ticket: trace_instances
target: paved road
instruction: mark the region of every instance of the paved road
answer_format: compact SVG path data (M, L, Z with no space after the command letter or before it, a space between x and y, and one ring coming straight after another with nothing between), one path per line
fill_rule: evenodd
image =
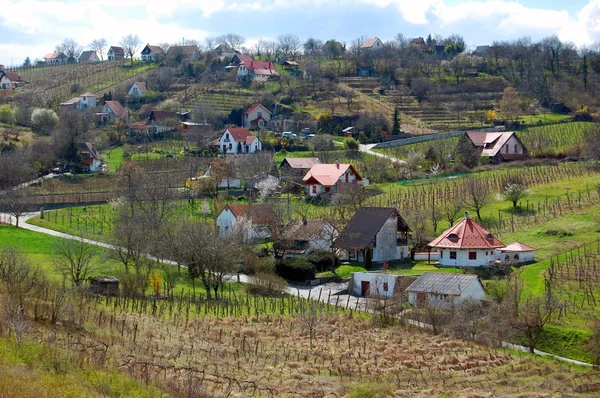
M359 150L366 153L389 160L395 163L405 164L407 162L406 161L378 152L372 150L372 149L376 144L360 144L359 146Z
M290 285L287 290L288 293L309 299L317 300L344 308L369 312L373 312L369 305L368 300L364 298L349 295L347 291L348 283L343 283L333 282L314 287L302 285ZM78 240L84 242L113 250L117 248L113 245L55 231L26 223L27 220L39 214L39 211L22 215L19 219L19 227L24 229L46 234L62 238ZM535 350L535 354L542 356L549 356L565 362L585 366L593 366L588 363L567 358L537 350ZM246 275L240 274L235 275L230 275L230 280L245 283L251 282L251 278ZM529 352L527 347L517 345L506 342L502 342L503 347L518 350L525 352ZM408 320L412 324L424 328L431 328L430 325L418 321ZM14 218L6 214L0 213L0 217L5 219L12 218L11 224L15 225ZM166 260L162 260L163 262L176 265L176 263ZM148 256L155 260L156 258Z

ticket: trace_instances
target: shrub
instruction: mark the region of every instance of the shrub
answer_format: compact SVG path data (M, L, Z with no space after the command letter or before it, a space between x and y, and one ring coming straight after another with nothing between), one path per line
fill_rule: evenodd
M326 250L318 250L311 253L306 257L309 262L313 264L316 268L317 272L321 272L325 271L329 269L336 268L339 264L339 259L335 256L333 256L333 264L332 261L332 253Z
M346 149L353 150L357 150L359 147L359 143L355 139L348 137L344 139L344 146Z
M276 264L276 271L279 276L289 280L302 281L314 279L316 272L316 266L304 258L293 258L280 261Z
M278 275L271 273L257 273L256 275L250 278L250 283L247 284L246 289L251 294L271 297L282 296L285 292L288 285L286 281Z

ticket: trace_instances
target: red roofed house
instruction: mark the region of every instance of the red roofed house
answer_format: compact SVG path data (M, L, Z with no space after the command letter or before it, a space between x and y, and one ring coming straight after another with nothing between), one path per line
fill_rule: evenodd
M5 71L3 65L0 65L0 89L5 90L10 90L15 88L18 84L23 82L22 78L18 73L10 72Z
M361 45L361 49L366 50L370 50L370 51L383 49L383 47L384 47L382 42L379 38L375 37L373 38L368 39Z
M513 242L515 243L510 244L505 247L499 249L499 259L502 263L509 264L516 264L534 261L534 253L536 249L527 245L522 244L518 242Z
M308 197L318 197L324 194L334 194L348 184L356 184L363 179L356 171L351 164L341 164L337 162L334 164L314 164L302 180L305 188L305 192Z
M254 153L262 151L262 143L257 136L251 134L247 128L243 128L229 127L224 133L219 140L219 152L222 153L232 154L241 153Z
M433 249L437 249L440 253L439 266L454 266L459 267L463 266L480 267L491 265L496 261L497 257L496 250L506 246L477 223L466 213L465 218L457 224L444 232L438 237L429 243L428 246Z
M107 59L110 61L124 60L125 56L123 48L118 46L111 46L108 51L107 54Z
M276 70L275 65L271 62L256 61L252 61L248 62L244 61L238 65L236 78L238 82L248 78L251 81L266 81L270 78L280 76Z
M128 111L117 101L106 101L100 113L98 114L103 122L109 123L113 123L117 120L126 120L128 117Z
M514 132L467 132L466 134L471 140L477 151L479 151L481 157L490 157L492 164L498 164L504 161L519 160L523 160L528 158L528 150Z
M247 232L247 239L265 239L270 237L269 229L269 225L273 223L276 219L276 215L269 206L260 204L227 204L216 219L216 224L220 231L224 233L234 227L236 223L245 220L250 222L250 227Z
M237 66L241 64L241 63L245 63L248 64L253 61L253 59L250 55L236 54L232 57L230 64L232 66Z
M242 126L246 128L253 129L262 128L267 126L267 124L271 119L272 113L265 107L261 104L257 103L252 105L245 109L242 115Z
M54 53L49 53L44 56L43 58L47 66L48 65L56 65L67 64L68 60L67 56L64 53L60 52L52 52Z
M158 46L147 44L141 52L141 58L143 61L147 61L156 62L161 60L165 55L165 54L163 50L160 46Z

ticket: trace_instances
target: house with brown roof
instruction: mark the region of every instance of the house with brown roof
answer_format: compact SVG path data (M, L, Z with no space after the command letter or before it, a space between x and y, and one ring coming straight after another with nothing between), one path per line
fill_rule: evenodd
M141 60L151 62L157 62L163 59L165 55L164 51L160 46L147 44L141 51Z
M128 119L129 112L117 101L106 101L100 113L97 114L102 122L109 123L113 123L118 120L125 121Z
M91 108L96 108L97 104L97 97L93 94L88 92L76 97L75 97L67 101L63 102L59 104L61 109L74 109L83 110Z
M167 132L172 131L178 128L180 124L182 118L181 114L173 111L159 110L153 110L150 114L147 121L147 127L149 132L156 135Z
M140 98L148 91L146 82L134 82L129 91L128 90L128 95L133 98L139 99Z
M304 157L296 158L286 157L281 163L279 169L282 174L292 172L302 172L302 175L305 175L313 166L317 164L321 164L320 159L315 157Z
M275 66L272 62L256 61L244 61L237 66L236 78L239 83L245 80L250 81L257 81L264 82L273 78L279 77L279 73L277 71Z
M364 41L361 47L362 50L375 51L382 50L384 47L383 43L379 38L375 37L374 38L370 38Z
M363 179L357 172L351 164L341 164L337 162L334 164L317 164L313 165L303 178L302 180L305 190L306 197L316 197L333 195L350 185L356 185Z
M3 65L0 65L0 90L11 90L24 83L21 77L18 73L5 71Z
M382 262L405 259L409 256L408 245L408 240L410 229L406 222L395 208L373 207L360 207L335 241L334 246L341 251L341 256L345 261L364 263L369 252L373 262Z
M230 65L231 66L236 67L241 64L243 63L248 64L253 61L253 60L252 56L241 54L237 54L237 53L231 58Z
M251 105L243 111L242 116L242 127L250 129L255 129L262 128L266 127L271 119L272 114L266 107L259 103L256 103Z
M124 60L125 58L125 54L123 48L119 46L111 46L108 51L107 54L107 60L109 61L113 61Z
M423 52L427 50L427 45L423 37L419 37L415 38L410 41L410 45L417 47L419 50Z
M176 46L171 46L168 50L166 56L168 61L178 63L185 61L189 61L189 62L198 60L200 57L200 52L197 45L178 45Z
M229 127L226 130L218 141L219 143L219 152L228 154L247 153L254 153L262 151L262 143L258 137L259 136L254 135L246 128Z
M468 212L461 221L441 234L441 235L426 245L432 249L436 249L440 254L439 266L464 267L480 267L493 265L497 259L496 250L506 246L488 231L472 219Z
M478 152L481 157L489 158L492 164L498 164L505 161L520 160L524 160L528 158L528 150L518 137L515 132L489 132L471 131L466 133L473 145L474 149Z
M89 51L83 51L80 55L78 59L79 64L80 63L93 63L100 62L100 59L95 51L91 50L87 50Z
M319 250L331 250L332 244L336 240L339 233L337 229L328 221L320 220L308 220L303 218L301 221L288 226L281 241L276 243L284 254L284 258L300 256L309 254L314 251Z
M95 144L89 142L85 142L77 145L78 151L82 159L83 165L83 171L89 171L94 172L100 170L102 167L102 159L97 149Z
M227 204L216 219L216 225L223 234L235 227L236 223L243 222L248 223L247 236L248 239L266 239L270 237L269 226L275 222L277 218L274 212L269 206L262 204Z
M46 65L60 65L67 64L68 60L68 58L64 53L60 52L54 52L46 54L43 58L43 59Z

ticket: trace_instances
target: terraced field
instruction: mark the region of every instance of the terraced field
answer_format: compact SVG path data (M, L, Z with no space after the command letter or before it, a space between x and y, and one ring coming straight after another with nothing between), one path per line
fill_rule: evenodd
M194 109L199 103L203 103L218 113L223 115L227 115L234 109L242 108L249 105L255 101L255 97L243 91L237 92L234 90L225 89L205 90L198 87L189 96L188 101L183 101L185 107L189 109Z

